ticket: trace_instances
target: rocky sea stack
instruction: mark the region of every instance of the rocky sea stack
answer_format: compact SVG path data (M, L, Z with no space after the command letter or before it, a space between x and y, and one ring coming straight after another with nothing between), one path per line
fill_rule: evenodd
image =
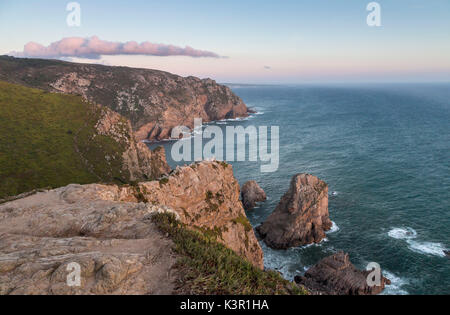
M262 202L267 200L267 198L266 194L262 188L258 185L256 181L248 181L242 186L241 191L241 197L243 205L245 210L250 210L256 207L257 202Z
M329 218L328 203L328 185L323 181L314 176L306 174L298 174L293 177L288 191L282 198L279 204L275 210L263 224L256 229L269 247L277 249L283 249L321 242L326 236L325 232L331 229L332 223Z
M313 294L320 295L375 295L379 294L384 290L385 286L390 284L389 280L383 277L381 279L381 285L372 287L368 285L367 281L370 271L362 271L357 269L350 261L349 255L341 252L324 259L307 271L304 276L297 276L295 279L296 283L305 287Z

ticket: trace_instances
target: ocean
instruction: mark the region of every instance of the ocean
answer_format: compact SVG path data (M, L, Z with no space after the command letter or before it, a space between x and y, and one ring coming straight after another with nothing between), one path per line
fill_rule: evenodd
M261 173L260 162L233 162L234 173L241 185L249 180L256 180L267 193L269 200L247 214L253 225L257 226L267 218L288 188L292 176L298 173L310 173L328 182L330 191L330 217L335 224L325 240L320 244L280 251L263 246L266 267L280 271L289 281L323 258L341 250L349 253L352 261L357 267L363 269L371 262L380 263L384 274L392 281L383 294L450 294L450 260L443 251L450 250L450 84L403 84L373 85L298 86L273 86L229 85L249 107L256 109L258 113L247 119L213 123L223 129L228 125L280 126L280 167L274 173ZM174 168L177 164L170 157L172 142L162 142L167 151L168 161Z

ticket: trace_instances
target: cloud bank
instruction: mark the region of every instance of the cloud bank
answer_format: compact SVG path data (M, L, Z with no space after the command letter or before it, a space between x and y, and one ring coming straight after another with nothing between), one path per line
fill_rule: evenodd
M159 56L187 56L197 58L201 57L220 58L220 56L214 52L199 50L187 46L183 48L177 46L161 44L157 44L149 42L138 43L134 41L125 42L125 43L105 41L95 36L89 38L73 37L63 38L62 40L52 43L48 47L34 42L30 42L25 45L23 52L12 52L11 55L18 57L51 58L60 58L75 57L91 59L100 59L102 55L136 55Z

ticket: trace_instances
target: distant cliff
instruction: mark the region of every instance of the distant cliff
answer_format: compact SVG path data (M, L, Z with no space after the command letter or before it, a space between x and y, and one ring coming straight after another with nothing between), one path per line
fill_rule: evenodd
M228 87L221 85L210 79L203 80L193 77L185 78L165 72L154 70L86 64L78 64L54 60L24 59L5 56L0 56L0 80L16 83L53 92L58 92L82 95L87 101L105 106L129 119L138 139L159 140L169 138L172 128L181 125L193 127L194 118L202 118L204 122L231 118L244 117L248 115L248 109L241 99L232 92Z

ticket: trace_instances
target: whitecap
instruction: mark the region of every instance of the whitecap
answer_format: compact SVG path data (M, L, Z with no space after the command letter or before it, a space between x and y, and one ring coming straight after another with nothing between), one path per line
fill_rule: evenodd
M441 257L446 257L445 251L447 250L441 243L425 242L421 242L409 240L407 241L409 249L417 253L436 256Z
M401 287L409 283L407 279L403 279L390 272L386 270L382 271L384 277L385 277L391 281L391 285L386 285L385 289L382 294L383 295L408 295L409 293Z
M417 241L417 232L411 228L407 227L405 228L395 228L388 232L388 235L394 239L405 240L410 250L420 254L431 255L441 257L446 257L445 251L448 249L444 245L440 243L421 241Z
M340 230L339 226L333 221L332 220L332 225L331 229L327 232L325 233L328 234L329 234L337 232Z
M405 240L410 239L414 239L417 237L417 233L414 229L407 227L405 228L394 228L388 232L389 237L396 239Z

